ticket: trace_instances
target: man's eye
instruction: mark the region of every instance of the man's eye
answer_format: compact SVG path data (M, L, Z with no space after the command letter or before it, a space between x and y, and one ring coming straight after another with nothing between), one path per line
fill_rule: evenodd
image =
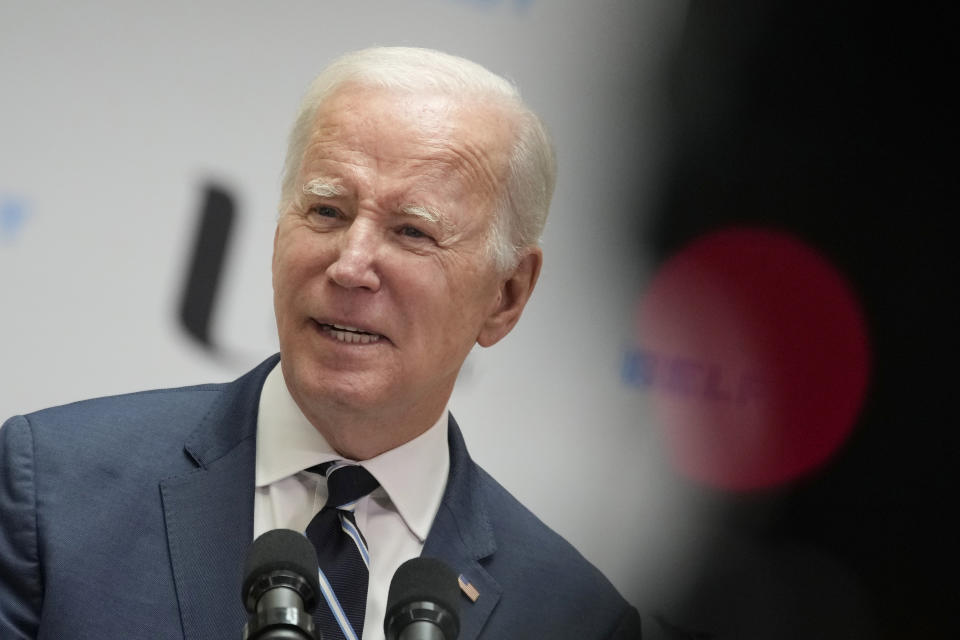
M327 218L334 218L338 217L339 213L336 208L324 205L318 205L311 207L307 212L313 214Z
M400 231L401 235L411 238L425 238L430 237L420 230L415 227L409 226L403 226Z

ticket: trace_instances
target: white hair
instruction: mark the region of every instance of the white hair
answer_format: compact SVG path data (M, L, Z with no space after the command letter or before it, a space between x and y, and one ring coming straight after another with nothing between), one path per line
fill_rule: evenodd
M324 101L346 84L404 92L435 91L459 98L498 103L504 106L513 120L514 141L510 156L507 179L494 212L495 219L489 231L488 248L498 269L506 270L515 265L519 251L526 247L537 246L545 224L556 180L556 161L550 138L542 122L522 101L515 85L474 62L430 49L402 47L375 47L346 54L335 60L318 75L307 89L289 137L282 181L281 214L297 199L296 182L317 114Z

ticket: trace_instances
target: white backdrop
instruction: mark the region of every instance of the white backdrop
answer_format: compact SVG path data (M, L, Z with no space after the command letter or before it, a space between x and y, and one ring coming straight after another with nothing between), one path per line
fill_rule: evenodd
M685 568L695 563L701 509L676 495L656 435L644 419L643 397L620 377L624 352L631 345L634 308L645 274L638 224L654 193L659 158L659 72L682 26L684 4L673 0L435 0L327 2L68 2L4 2L0 6L0 368L0 414L4 417L78 399L142 389L233 379L277 349L270 291L270 251L284 144L301 93L315 73L338 53L375 44L428 46L465 56L515 80L554 133L561 171L544 242L546 264L537 290L518 328L498 346L471 354L451 403L475 459L598 566L644 613L684 580ZM232 357L215 359L190 340L179 324L177 312L205 182L214 180L237 195L239 221L214 319L214 335Z

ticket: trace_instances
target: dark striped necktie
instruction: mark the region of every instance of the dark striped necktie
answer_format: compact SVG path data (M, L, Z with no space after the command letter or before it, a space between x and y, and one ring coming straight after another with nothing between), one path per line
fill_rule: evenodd
M312 467L307 470L327 477L328 498L324 507L308 524L306 534L313 544L318 554L320 586L326 602L318 604L313 617L325 640L360 640L362 635L369 577L369 557L365 540L356 524L354 509L358 501L379 486L378 481L363 467L341 461L334 461Z

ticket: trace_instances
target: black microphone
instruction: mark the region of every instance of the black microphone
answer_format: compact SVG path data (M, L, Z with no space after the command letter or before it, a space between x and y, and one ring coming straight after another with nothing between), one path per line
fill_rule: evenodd
M459 588L457 575L443 562L437 559L417 557L405 562L395 572L389 588L384 628L386 640L456 640L459 633Z
M262 534L250 546L244 568L244 578L241 594L245 608L250 615L243 631L243 640L322 640L321 635L315 628L311 614L318 601L320 592L316 551L311 542L301 533L287 529L275 529Z

